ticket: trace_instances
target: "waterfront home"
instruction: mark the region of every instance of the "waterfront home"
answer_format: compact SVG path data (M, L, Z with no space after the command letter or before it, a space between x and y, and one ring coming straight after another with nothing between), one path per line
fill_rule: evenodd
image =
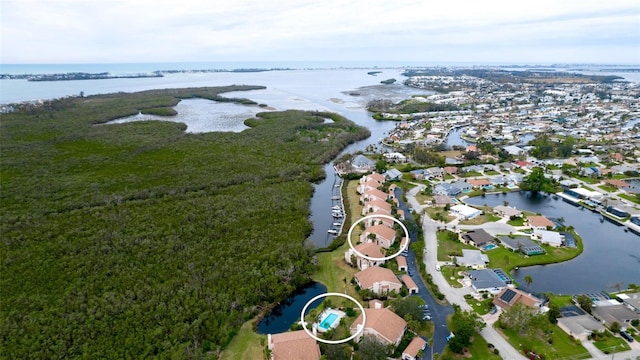
M564 236L557 232L545 230L535 229L533 231L532 238L538 239L541 243L548 244L555 247L561 247L564 243Z
M636 292L636 293L617 294L617 297L621 299L626 306L633 311L639 314L640 314L640 292Z
M374 200L368 202L364 204L362 211L362 215L365 216L375 212L381 213L387 215L391 215L391 209L392 207L390 203L380 200Z
M398 346L407 328L407 322L387 308L365 308L366 321L363 332L354 339L359 342L363 336L370 335L376 337L376 339L386 345ZM351 334L354 334L361 328L363 319L361 314L354 322L350 329Z
M385 248L389 248L395 241L396 235L396 231L388 226L382 225L374 225L365 229L360 236L360 242L365 243L369 242L373 242L380 246Z
M607 179L609 180L604 180L604 183L615 187L619 189L626 188L631 186L629 183L622 180L616 179Z
M359 194L362 194L370 190L378 189L382 184L382 183L372 180L364 180L364 182L362 177L359 184L356 189Z
M592 310L592 315L608 327L610 327L615 321L619 324L622 330L626 330L632 320L640 319L640 314L635 312L625 305L619 303L615 300L611 300L598 301L594 302L595 307Z
M368 158L363 155L357 155L351 162L352 167L355 172L363 173L365 172L369 172L375 169L375 162L372 160Z
M365 227L370 227L376 225L384 225L391 228L394 226L394 222L392 219L385 217L374 217L377 215L381 215L390 216L390 210L389 212L382 210L375 210L366 214L366 216L371 216L371 217L362 221L365 223Z
M349 264L357 267L358 269L363 270L369 267L374 266L378 266L383 264L386 262L383 260L375 260L367 259L358 254L350 247L345 253L345 261ZM381 250L380 246L372 242L367 243L362 243L355 246L354 247L359 253L372 258L381 259L385 256Z
M469 267L475 269L484 269L489 262L489 259L487 255L478 250L462 249L463 256L459 257L454 257L455 262L459 265Z
M360 195L360 201L363 203L370 201L377 200L385 201L389 198L388 194L380 190L376 189L371 189L366 191Z
M495 243L495 238L488 233L483 229L473 229L475 230L470 230L465 233L461 234L461 241L466 244L471 245L478 247L481 247L485 245Z
M540 215L532 215L527 217L527 226L529 226L533 229L545 230L548 228L555 228L556 224L544 216Z
M569 335L581 341L586 341L593 332L601 332L605 330L604 324L594 319L590 314L577 315L579 316L562 317L557 319L558 326Z
M543 308L544 300L538 298L532 295L521 290L510 287L506 287L495 296L492 302L496 306L506 311L507 311L516 304L520 303L528 307L534 308L543 313L546 309Z
M369 290L378 295L382 295L391 292L399 293L402 287L402 284L392 270L375 266L372 266L355 274L355 278L356 282L360 288Z
M502 205L498 205L493 208L494 213L499 216L504 217L511 217L513 216L518 217L522 217L522 212L512 207Z
M321 356L320 349L316 341L312 338L303 330L299 330L277 334L269 334L267 339L268 347L271 353L271 360L288 360L292 359L307 360L319 360Z
M393 152L389 153L384 153L383 156L387 162L396 162L405 163L407 160L406 156L400 153L396 152Z
M467 205L460 204L454 206L450 208L450 213L454 216L461 220L470 219L474 218L481 215L482 211L474 208Z
M514 145L511 145L503 147L504 152L505 151L509 154L515 156L519 156L524 154L525 152L525 150L517 146Z
M417 294L419 291L417 284L413 281L409 275L402 275L401 278L402 281L407 288L409 292L409 294Z
M448 183L443 183L436 185L433 190L433 193L437 195L454 197L459 194L461 193L461 189L457 187L454 187L452 184Z
M406 272L408 268L408 266L406 258L403 256L400 255L396 257L397 267L398 265L398 271L404 271Z
M481 292L485 291L490 293L495 294L501 291L507 284L504 279L499 276L493 269L481 269L479 270L468 270L468 276L471 281L471 285L475 292Z
M398 170L394 168L391 168L384 173L385 180L400 180L402 177L402 173Z
M401 360L419 360L418 355L420 351L425 349L427 342L419 336L415 336L412 340L402 353Z
M513 251L519 251L528 256L535 255L544 254L547 252L528 237L524 236L514 236L513 238L508 236L500 236L498 238L501 243L504 247Z
M491 184L490 180L486 179L468 179L468 183L474 187L472 188L480 188L491 185Z

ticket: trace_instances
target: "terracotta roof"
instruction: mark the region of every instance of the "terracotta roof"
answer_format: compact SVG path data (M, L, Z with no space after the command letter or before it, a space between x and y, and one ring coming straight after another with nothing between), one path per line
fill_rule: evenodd
M400 267L407 267L407 261L405 257L403 256L397 256L396 259L399 268Z
M492 183L487 179L468 179L467 181L468 183L473 185L474 186L482 186L489 185Z
M393 229L385 225L375 225L369 227L365 229L365 233L374 233L381 237L382 238L389 240L393 240L395 239L396 231Z
M371 242L372 243L362 243L356 246L355 247L356 250L365 255L369 257L376 258L382 258L386 256L381 252L381 247L379 246L375 243Z
M494 297L493 303L498 306L502 308L509 309L516 304L519 303L523 304L529 307L538 307L543 301L529 294L517 289L509 287L506 287L499 293Z
M554 227L557 225L544 216L540 216L536 215L537 216L528 216L527 219L530 226L535 227L545 227L549 226Z
M371 173L373 174L367 175L368 180L369 179L373 179L373 180L378 182L382 184L383 183L385 182L385 179L383 175L381 174L375 173Z
M417 284L412 280L410 276L406 275L402 275L401 278L401 279L405 285L406 285L409 290L418 288Z
M385 211L390 212L391 210L391 204L387 203L386 201L378 200L372 200L367 203L368 206L377 207Z
M365 309L366 317L365 331L371 329L378 333L387 343L396 343L403 335L407 325L406 321L388 309L384 308L380 309ZM362 324L362 315L360 315L353 324L350 331L354 334L357 330L357 324Z
M273 360L287 360L291 359L310 360L319 360L321 355L320 349L316 341L312 338L303 330L295 331L271 335L271 340L272 356Z
M457 173L458 169L459 168L452 166L448 166L450 167L444 167L443 171L449 174L453 174Z
M355 274L355 277L360 285L362 289L368 289L372 288L374 283L379 282L377 283L384 282L393 283L397 284L401 286L400 280L395 275L392 270L387 269L376 266L373 266L366 269Z
M609 180L605 180L604 182L611 185L619 188L624 187L629 187L630 185L630 184L624 181L616 179L611 179Z
M421 337L415 336L403 352L403 357L404 359L405 355L413 359L413 358L417 357L419 351L423 349L427 343Z
M362 194L361 198L376 199L385 200L388 198L388 194L378 189L371 189L366 191Z

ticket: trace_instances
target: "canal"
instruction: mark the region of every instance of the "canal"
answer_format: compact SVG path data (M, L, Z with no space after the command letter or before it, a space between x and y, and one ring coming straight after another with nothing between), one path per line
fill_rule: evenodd
M554 218L564 218L566 226L572 225L583 240L584 252L576 258L562 263L521 268L511 273L518 282L524 283L524 277L530 274L533 279L530 289L536 292L551 292L561 294L574 294L603 291L613 291L620 287L624 289L631 283L640 284L640 237L631 232L625 231L626 227L604 220L603 216L583 208L574 206L553 195L540 195L535 196L528 192L514 192L506 194L493 194L482 197L469 198L465 201L471 205L486 205L491 206L502 205L504 201L520 210L526 210Z

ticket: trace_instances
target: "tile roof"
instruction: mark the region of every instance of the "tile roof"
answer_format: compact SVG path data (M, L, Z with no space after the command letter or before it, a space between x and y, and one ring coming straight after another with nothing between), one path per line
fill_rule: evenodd
M365 309L366 318L365 333L369 329L373 330L379 334L387 343L396 343L403 335L407 325L406 321L388 309L384 308L378 309L370 309ZM362 323L362 315L360 315L353 324L350 331L354 334L357 330L357 325Z
M312 338L303 330L294 331L271 335L271 342L272 356L273 360L287 360L291 359L308 360L319 360L321 355L320 349L316 341Z
M374 283L379 282L377 283L384 282L393 283L397 284L401 286L400 280L395 275L392 270L387 269L376 266L373 266L366 269L355 274L355 277L360 285L362 289L368 289L372 288Z
M419 351L423 349L427 343L426 342L426 341L421 338L417 336L412 339L412 340L402 354L403 358L406 356L411 358L412 359L417 357Z

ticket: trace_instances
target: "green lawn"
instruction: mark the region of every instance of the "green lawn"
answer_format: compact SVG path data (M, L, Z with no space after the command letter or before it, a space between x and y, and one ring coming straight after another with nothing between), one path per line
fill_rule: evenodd
M492 302L493 298L489 296L489 298L479 301L474 298L466 299L467 303L473 308L476 313L480 315L484 315L488 313L493 306Z
M506 223L513 226L524 226L525 220L523 217L519 217L513 220L510 220Z
M458 272L463 270L465 269L461 267L447 266L442 266L441 271L444 277L451 286L455 288L460 288L463 286L457 281L459 277Z
M517 266L520 267L537 265L555 263L566 261L579 255L582 251L582 241L578 241L578 248L553 247L546 245L540 245L548 252L543 255L526 256L520 253L512 251L503 247L498 247L486 253L488 254L490 261L490 267L495 268L501 268L508 272Z
M255 333L252 328L252 323L256 320L253 319L244 323L236 335L221 355L221 359L225 360L264 359L264 354L263 350L266 345L267 336Z
M486 170L488 171L484 171L484 174L488 176L491 175L499 175L500 173L496 171L492 170Z
M458 241L453 241L448 239L445 232L437 232L438 244L438 257L437 257L439 261L451 261L450 254L455 254L460 257L462 254L461 249L478 249L473 246L464 244Z
M628 200L637 204L640 204L640 200L637 196L626 194L619 194L618 196L624 199Z
M601 189L608 192L614 192L618 191L618 188L614 186L610 185L599 185L601 186L597 186Z
M589 353L583 346L573 341L568 334L567 334L557 326L549 323L546 332L542 332L536 336L521 335L511 330L502 330L511 345L523 353L524 350L531 350L538 354L543 356L548 359L565 358L571 357L580 358L590 358Z
M606 330L603 335L599 336L598 340L594 341L595 346L606 354L612 353L613 351L618 352L630 350L630 348L626 341L620 337L615 337L610 331Z
M483 224L487 222L495 222L500 220L501 218L489 212L485 212L485 214L484 215L480 215L472 219L459 221L459 224L464 225L479 225Z

